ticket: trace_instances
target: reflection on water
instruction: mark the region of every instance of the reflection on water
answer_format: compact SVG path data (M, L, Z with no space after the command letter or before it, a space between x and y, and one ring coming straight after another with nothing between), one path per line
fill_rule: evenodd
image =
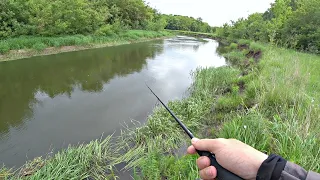
M70 143L75 144L79 142L85 142L100 137L102 133L111 134L120 129L122 124L129 123L133 119L143 122L151 112L156 101L144 86L146 80L165 101L181 98L192 82L190 72L200 66L221 66L225 64L224 59L218 56L215 51L218 45L215 41L210 41L206 43L198 41L192 38L178 37L178 38L98 49L59 54L3 63L0 64L0 163L4 163L9 166L19 166L27 160L48 153L53 146L57 150L65 147Z

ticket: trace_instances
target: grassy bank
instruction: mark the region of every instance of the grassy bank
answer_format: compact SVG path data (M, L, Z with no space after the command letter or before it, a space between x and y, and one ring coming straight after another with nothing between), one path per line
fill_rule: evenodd
M234 43L227 47L224 56L228 58L233 66L228 67L201 69L194 73L194 83L190 90L192 94L186 99L169 103L169 107L200 137L214 138L218 137L238 139L266 153L276 153L293 162L299 164L308 170L320 172L320 162L318 161L320 152L319 137L319 126L317 122L320 117L319 109L320 85L318 81L320 74L317 70L320 66L320 57L315 55L301 53L291 50L278 48L258 43L241 40L238 45ZM199 176L195 164L195 156L176 156L174 149L182 146L190 140L182 134L176 124L162 107L156 109L145 126L134 130L119 142L132 142L127 146L122 144L121 147L127 147L125 156L118 161L127 162L128 168L132 167L140 170L134 176L138 179L159 179L163 178L174 179L194 179Z
M71 36L51 37L27 36L23 36L21 37L8 39L0 41L0 61L5 61L35 56L42 55L54 54L64 52L74 51L86 49L117 45L143 41L151 39L169 36L172 34L167 31L156 31L134 30L130 30L116 34L111 34L107 36L76 35Z
M241 40L226 47L223 55L230 60L231 67L227 67L200 69L193 73L194 82L190 89L190 96L182 100L171 102L168 105L198 137L215 138L215 137L236 138L266 153L276 153L293 162L300 164L306 169L320 172L320 162L318 161L320 153L319 128L320 90L320 74L318 70L320 66L320 57L315 55L301 53L291 50L278 48L258 43ZM73 147L45 160L36 160L26 165L17 171L0 170L0 175L9 177L13 179L59 179L75 177L87 177L95 179L107 178L112 179L116 178L115 171L113 165L120 163L126 163L128 168L134 168L134 179L197 179L198 171L194 161L198 156L177 155L177 149L189 144L189 139L180 129L167 112L160 106L155 108L154 112L148 119L147 123L142 127L126 130L111 143L108 139L102 143L98 140L86 145ZM29 172L27 167L35 167ZM102 169L109 169L103 172Z

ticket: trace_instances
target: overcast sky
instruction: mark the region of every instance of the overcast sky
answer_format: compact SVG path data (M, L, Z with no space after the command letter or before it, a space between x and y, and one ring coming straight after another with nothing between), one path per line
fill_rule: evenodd
M256 12L264 12L270 7L270 3L274 2L274 0L146 0L151 6L157 8L161 13L168 14L174 14L190 16L197 18L197 17L201 17L204 21L209 23L212 26L220 26L227 22L230 22L230 20L236 20L241 17L246 17L250 14Z

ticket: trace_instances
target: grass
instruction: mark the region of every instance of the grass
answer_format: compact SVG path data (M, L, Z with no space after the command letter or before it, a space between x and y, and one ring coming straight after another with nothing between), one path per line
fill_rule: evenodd
M53 37L29 36L23 36L15 38L12 38L0 41L0 59L3 55L2 59L7 60L17 59L31 56L35 55L39 55L46 54L45 49L50 47L56 49L49 49L55 53L59 53L62 47L68 46L72 46L79 47L78 49L89 48L101 47L110 45L128 43L130 42L141 41L149 39L162 37L171 35L171 33L167 31L155 31L133 30L128 30L130 31L121 32L117 34L114 33L110 35L106 36L82 35L63 36ZM24 54L20 57L19 54ZM74 50L78 50L75 47ZM24 51L18 51L22 49Z
M114 167L111 162L116 156L116 152L114 148L110 145L111 136L109 136L102 140L97 140L93 141L86 145L82 144L77 146L71 146L64 150L56 154L52 157L40 158L42 157L37 158L15 171L11 171L4 168L0 171L0 175L5 179L28 179L26 180L53 179L116 179L117 177L114 172Z
M236 64L234 63L238 63L245 59L245 54L243 52L239 51L232 51L230 52L229 52L225 54L224 53L224 58L225 56L228 60L230 62Z
M262 44L249 42L251 48L246 51L263 51L263 56L258 62L245 56L243 50L234 49L224 55L229 59L231 53L240 60L229 67L199 69L192 74L195 83L189 88L190 96L182 100L170 102L168 105L194 133L198 137L214 138L218 137L227 138L236 138L266 153L276 153L291 161L300 165L309 170L320 172L320 164L318 160L320 155L319 113L320 105L320 70L320 57L315 55L301 53L291 50L278 48ZM107 141L103 143L96 141L89 144L70 148L48 159L40 161L40 168L32 163L23 167L37 167L30 176L24 179L33 179L45 177L47 179L79 178L79 171L82 177L89 177L98 179L102 177L110 179L115 178L113 164L126 163L126 169L134 169L134 179L198 179L198 170L195 164L197 156L183 155L177 155L177 149L186 146L190 143L188 138L177 125L163 107L157 106L144 125L137 128L124 130L121 136L117 137L114 144ZM118 155L111 157L110 147L117 149ZM9 174L10 170L2 169L0 174ZM103 173L102 169L109 169L108 173ZM15 176L20 178L19 173L12 172Z
M278 153L287 159L300 165L308 169L320 172L320 162L318 161L320 153L319 136L319 123L316 123L320 117L319 109L320 85L319 81L320 75L319 71L317 70L320 66L320 57L315 55L301 53L286 49L282 49L251 42L250 46L260 47L264 54L259 64L257 65L258 73L257 77L246 82L250 87L245 90L247 95L251 94L251 98L257 103L255 107L244 111L229 112L233 114L225 117L225 121L220 132L218 134L219 137L234 138L241 140L263 151L270 153ZM238 101L235 97L233 101Z

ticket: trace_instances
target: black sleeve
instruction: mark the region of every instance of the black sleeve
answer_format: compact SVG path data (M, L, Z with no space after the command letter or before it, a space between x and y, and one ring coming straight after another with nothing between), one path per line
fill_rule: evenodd
M286 165L287 161L280 156L273 154L271 154L262 164L259 169L257 175L257 180L279 180L284 169Z
M308 172L300 166L290 162L288 162L280 156L272 154L263 162L258 171L257 178L255 179L260 180L320 180L320 174L313 172L312 171Z

